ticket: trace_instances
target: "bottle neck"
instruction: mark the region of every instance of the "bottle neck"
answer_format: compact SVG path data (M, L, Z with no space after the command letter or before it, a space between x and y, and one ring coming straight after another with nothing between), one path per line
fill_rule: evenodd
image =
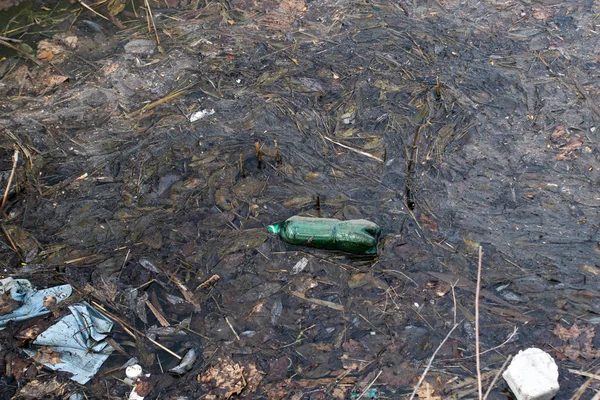
M281 223L276 224L268 225L267 228L270 232L277 235L280 232L281 228Z

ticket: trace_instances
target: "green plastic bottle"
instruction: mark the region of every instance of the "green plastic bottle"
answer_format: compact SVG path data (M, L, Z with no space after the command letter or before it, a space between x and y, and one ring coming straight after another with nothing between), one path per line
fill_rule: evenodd
M362 219L342 221L335 219L294 216L281 223L270 225L266 228L272 233L278 235L281 239L290 244L301 245L333 250L340 250L351 253L368 255L377 254L377 244L381 231L378 225L370 221Z

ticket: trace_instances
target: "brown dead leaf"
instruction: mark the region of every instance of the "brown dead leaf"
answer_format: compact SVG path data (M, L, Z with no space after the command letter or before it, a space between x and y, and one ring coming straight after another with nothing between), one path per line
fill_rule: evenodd
M366 273L359 272L357 273L352 274L348 281L348 288L353 289L361 287L367 284L368 282L368 274Z
M142 398L148 396L152 392L159 382L161 375L152 375L149 377L143 377L140 382L138 382L135 388L135 392Z
M575 339L579 337L581 333L579 329L576 324L574 324L568 329L561 325L562 324L557 324L557 325L554 330L553 333L563 341L567 341L571 339Z
M268 395L268 400L285 400L289 399L292 388L290 384L290 379L286 379L278 382L275 382L271 384L263 385L263 388Z
M18 398L25 400L36 400L44 398L47 396L51 396L53 398L61 398L67 384L60 384L55 377L50 380L38 381L40 380L34 380L26 384L23 388L18 391Z
M422 223L423 227L428 228L430 232L437 232L438 230L438 224L433 219L428 216L424 214L421 214L420 219Z
M441 281L437 281L431 280L433 281L428 281L426 284L426 288L429 290L434 291L435 293L438 297L442 297L446 295L451 289L451 285Z
M318 286L317 280L310 276L304 275L296 275L293 280L291 284L292 289L296 292L300 293L304 295L310 290Z
M572 133L565 124L558 124L550 135L547 147L553 149L560 151L554 158L558 161L571 160L577 157L576 151L580 149L583 144L583 140L581 136Z
M561 359L567 358L573 361L575 361L580 358L588 360L596 358L600 356L600 351L593 348L593 340L596 334L594 326L585 327L581 328L574 324L568 329L558 323L553 332L558 337L564 342L562 346L557 349L557 357Z
M88 283L84 289L85 292L91 294L96 297L104 303L112 303L120 292L115 282L111 280L102 280L98 282L93 286Z
M5 76L5 79L11 79L18 85L21 91L37 94L44 94L56 86L66 81L69 78L59 75L54 75L48 70L44 70L38 69L30 70L26 65L22 65L12 73Z
M257 369L255 363L250 363L244 366L246 378L247 385L244 392L247 394L245 395L252 393L256 391L261 383L265 375L264 372Z
M442 398L441 396L435 395L436 391L427 381L424 381L419 388L418 387L417 394L418 398L421 398L431 400L441 400Z
M17 308L22 304L18 302L12 298L10 291L7 291L0 295L0 315L5 315L10 313Z
M566 133L566 129L565 125L561 124L560 124L558 125L557 125L550 136L551 140L555 141L560 139L560 138L564 137L565 133Z
M290 14L296 14L302 12L305 8L305 4L304 0L282 0L279 5L279 8L283 11Z
M560 153L555 156L555 160L559 161L570 160L577 158L577 154L576 151L580 149L583 145L583 141L580 135L573 135L566 144L560 146Z
M50 61L54 58L54 54L50 51L46 50L42 50L38 52L37 57L40 60L49 62Z
M70 48L76 48L78 43L78 38L77 36L66 34L68 33L61 32L53 36L54 39L59 41L65 45Z
M269 362L269 368L268 379L273 380L281 380L286 378L289 365L289 361L287 357L280 357Z
M104 65L104 66L100 71L101 74L105 76L107 76L111 74L116 71L119 67L119 64L117 63L111 63Z
M37 362L41 364L46 364L55 365L63 362L59 357L59 353L55 351L48 347L45 346L38 349L37 353L32 358Z
M28 328L22 330L15 334L14 337L21 340L33 340L43 331L42 327L38 325L35 325Z
M59 44L52 41L53 40L45 39L38 42L38 49L37 58L44 61L51 61L57 56L65 53L65 48Z
M198 375L197 380L208 387L210 393L205 397L208 399L228 399L234 395L239 395L246 387L249 392L256 390L262 380L264 373L257 370L253 363L246 368L240 364L234 362L230 357L219 357L216 364L205 371L203 375Z
M60 314L59 313L59 306L58 306L56 297L48 295L44 297L43 302L44 307L51 311L52 315L56 318L58 318Z
M10 368L6 367L6 375L9 376L13 375L16 381L21 381L26 371L31 370L36 368L32 368L32 363L29 359L25 360L17 356L10 361Z
M552 9L541 4L535 4L533 5L532 6L532 15L534 19L546 21L551 17L552 17Z

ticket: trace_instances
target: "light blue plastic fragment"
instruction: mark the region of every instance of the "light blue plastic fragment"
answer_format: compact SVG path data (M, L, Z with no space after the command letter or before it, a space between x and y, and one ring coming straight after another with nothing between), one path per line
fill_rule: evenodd
M0 280L0 295L9 292L14 300L23 303L20 307L7 314L0 316L0 330L4 329L9 322L14 321L16 322L44 315L50 312L44 305L44 299L47 295L56 298L56 303L60 303L72 294L72 289L71 285L62 285L51 288L39 290L35 289L27 279L14 279L10 277Z
M114 350L109 344L104 341L114 324L110 319L85 302L69 306L71 314L64 317L37 337L33 345L41 347L48 347L59 354L60 363L52 364L45 364L45 366L53 370L73 373L71 379L83 385L87 383L97 372L105 361ZM23 349L28 355L33 356L37 353L37 350Z

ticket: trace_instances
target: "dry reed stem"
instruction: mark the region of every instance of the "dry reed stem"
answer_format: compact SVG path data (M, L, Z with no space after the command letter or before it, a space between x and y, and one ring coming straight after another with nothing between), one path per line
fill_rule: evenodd
M374 379L370 382L357 399L358 400L360 400L367 392L383 372L381 369Z
M600 381L600 375L584 371L581 371L572 369L568 369L569 372L575 374L586 377L595 379Z
M371 154L351 147L338 142L326 136L323 136L324 139L328 141L341 147L357 153L365 156L380 162L384 162L382 161L384 160Z
M135 328L120 318L115 315L111 313L101 304L97 302L92 300L91 303L96 307L103 313L110 318L118 322L125 331L131 336L135 339L136 338L135 334L137 334L144 337L156 346L160 348L179 360L183 358L172 351L168 348L156 341L144 333Z
M436 349L429 360L427 365L415 387L409 399L409 400L413 400L418 390L425 378L428 372L432 365L434 359L438 352L449 338L453 332L459 325L456 321L456 314L454 314L454 324L450 331L448 332L446 336ZM453 304L455 311L457 307L456 298L454 295L454 286L452 286L453 294Z
M479 326L479 303L481 280L482 258L482 248L480 245L479 248L478 267L477 274L477 281L475 299L475 334L476 366L477 372L478 394L478 399L481 400L483 399L482 381L481 376L480 353Z
M225 317L225 320L227 324L231 330L234 334L237 340L240 341L241 341L241 339L230 322L229 321L227 317Z
M494 377L494 378L491 383L483 397L483 400L486 400L489 394L495 385L499 377L506 367L512 358L511 354L505 361Z
M1 214L4 208L12 182L16 169L18 161L19 155L19 151L15 150L12 158L13 162L13 163L10 175L7 184L0 208L0 214Z
M594 373L586 373L584 375L583 371L578 371L570 369L569 368L569 372L581 375L588 376L588 379L582 384L572 396L569 400L579 400L582 396L587 390L591 383L599 377L600 373L600 368ZM600 392L597 392L591 400L600 400Z
M416 385L409 399L409 400L413 400L426 375L431 367L434 359L438 352L448 339L453 332L458 326L458 324L455 324L440 344L436 349L430 359L424 371Z
M239 167L240 173L242 178L245 178L245 171L243 157L242 153L240 153L239 158Z
M160 41L156 27L153 14L150 6L148 2L148 0L144 0L144 2L146 9L148 28L149 33L153 30L155 35L156 41L158 46L160 46ZM152 30L151 28L152 25Z

